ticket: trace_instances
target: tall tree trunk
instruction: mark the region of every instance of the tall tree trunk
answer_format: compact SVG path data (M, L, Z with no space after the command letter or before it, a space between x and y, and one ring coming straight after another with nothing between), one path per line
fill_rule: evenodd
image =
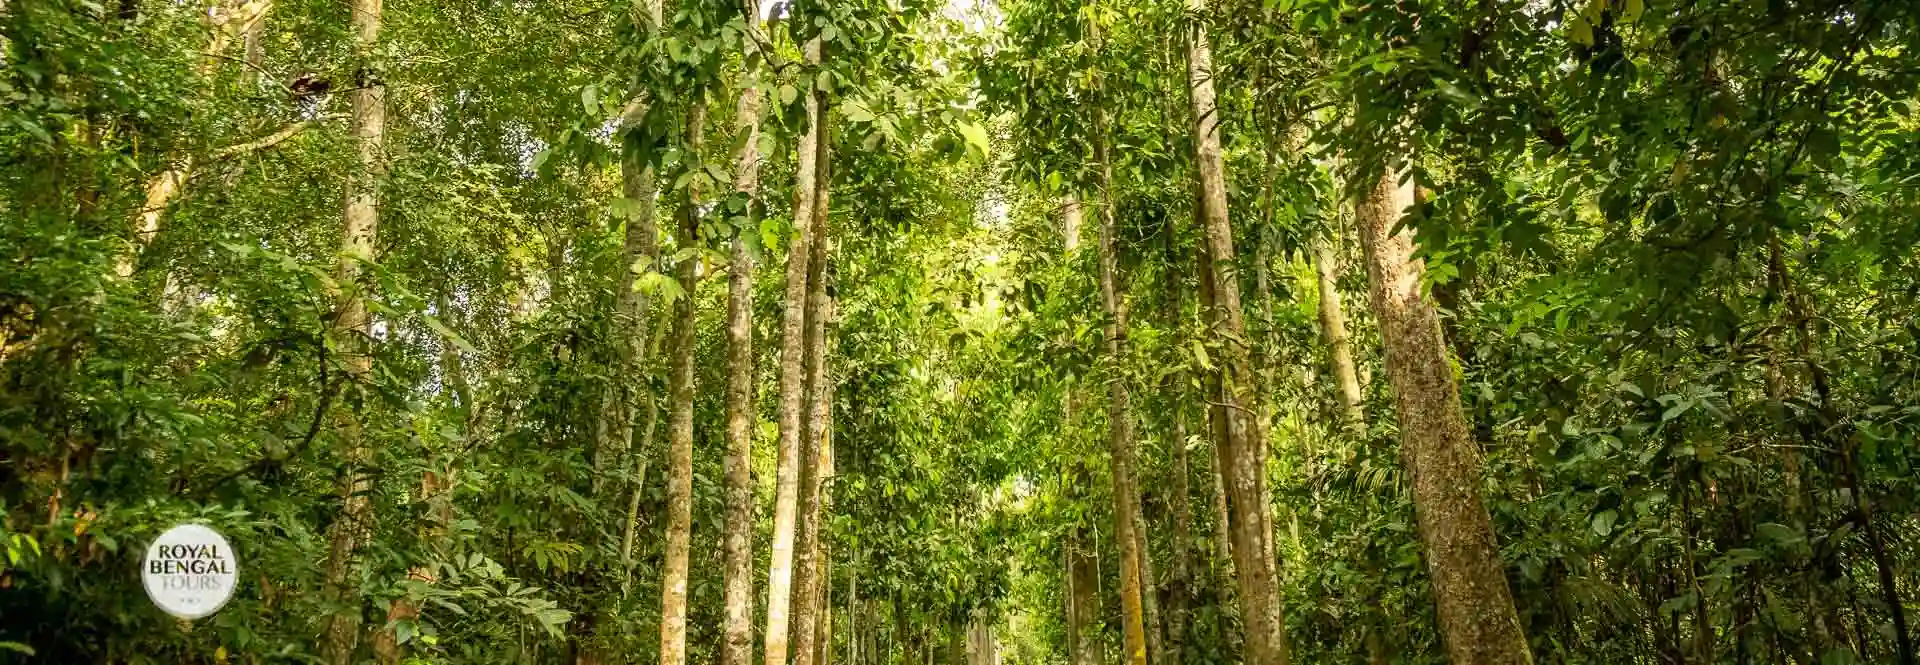
M1318 318L1324 340L1328 346L1331 368L1337 387L1343 415L1350 424L1362 423L1364 418L1361 389L1351 348L1342 298L1337 288L1339 269L1338 259L1328 238L1317 238L1311 243L1319 297Z
M1074 665L1108 665L1099 628L1101 604L1098 588L1098 573L1092 537L1093 528L1083 520L1075 528L1066 546L1069 584L1067 626ZM1084 467L1076 468L1074 485L1077 489L1086 487L1092 482Z
M830 656L833 630L832 616L832 554L831 543L816 531L816 550L814 557L818 578L818 588L816 608L816 623L813 665L827 665L832 661ZM835 470L834 430L829 416L823 431L821 467L820 476L824 482L833 478ZM830 515L832 510L831 496L822 489L820 499L820 515ZM829 300L827 319L831 325L833 308ZM831 347L832 331L828 330L827 345ZM827 394L829 414L831 392ZM823 205L827 195L823 192L822 197Z
M1224 610L1241 610L1237 568L1234 563L1233 535L1228 498L1227 451L1232 444L1230 421L1221 371L1209 371L1204 376L1204 400L1208 436L1213 454L1211 476L1214 535L1210 560L1213 564L1214 584ZM1204 236L1197 245L1195 265L1199 274L1199 311L1210 330L1216 307L1214 276ZM1229 652L1238 655L1243 645L1243 631L1234 629L1234 611L1223 611L1218 614L1220 635L1229 643L1224 645ZM1202 198L1196 194L1195 219L1204 219Z
M751 469L754 421L752 325L754 264L746 239L756 217L750 204L745 217L751 223L735 230L730 247L728 317L728 369L725 472L727 492L724 543L724 622L719 665L747 665L752 656L752 541L754 530L754 489ZM744 138L735 165L735 189L752 200L758 188L758 140L760 91L750 84L740 94L736 114L739 131Z
M1530 665L1532 658L1507 584L1488 513L1481 496L1481 463L1479 450L1469 436L1436 310L1421 288L1422 262L1415 257L1412 231L1393 232L1402 212L1414 203L1412 189L1389 172L1375 174L1357 209L1358 227L1367 258L1373 306L1380 325L1388 375L1395 389L1403 459L1412 480L1413 497L1433 584L1441 632L1452 663L1459 665Z
M1169 582L1167 621L1167 639L1161 664L1178 665L1182 660L1187 635L1188 611L1192 604L1191 523L1189 468L1187 449L1185 374L1178 356L1185 347L1186 318L1184 312L1180 271L1175 268L1181 265L1174 218L1169 214L1165 227L1164 305L1168 315L1167 328L1171 333L1169 367L1175 368L1164 380L1161 390L1170 413L1166 440L1172 459L1170 498L1168 502L1173 529L1171 553L1173 568Z
M676 278L685 293L675 301L670 341L671 365L668 388L672 400L668 478L668 518L663 576L660 665L685 665L687 606L692 519L692 479L694 387L693 361L696 293L700 259L695 255L681 259L676 269ZM698 192L690 187L680 211L677 245L682 250L698 246ZM685 152L696 164L702 148L706 107L704 101L695 101L686 119Z
M1100 218L1098 279L1104 313L1108 379L1108 439L1113 479L1114 531L1118 545L1124 662L1134 665L1146 665L1149 648L1144 620L1141 539L1136 530L1140 522L1139 490L1134 481L1136 458L1130 393L1126 380L1127 334L1127 309L1122 286L1119 282L1112 171L1104 111L1095 103L1093 147L1102 195Z
M818 138L823 112L819 95L809 93L804 97L809 127L797 146L797 162L795 174L793 228L788 254L782 321L778 419L779 435L776 466L776 489L763 650L763 665L788 665L793 584L796 526L801 478L802 415L807 405L805 395L804 337L807 320L808 283L816 191ZM806 44L806 63L817 68L822 60L820 42L816 39Z
M807 136L818 142L815 148L816 174L809 273L805 337L806 393L809 409L803 421L802 468L799 496L800 515L797 535L792 618L792 664L813 665L817 636L817 610L822 584L817 563L820 552L821 490L827 463L826 437L830 426L832 385L827 362L826 330L832 306L826 290L828 252L827 213L830 176L830 129L826 125L829 108L823 93L814 93L818 99L814 128Z
M1146 641L1149 663L1160 663L1163 658L1166 641L1165 627L1159 608L1159 583L1153 562L1145 515L1143 493L1139 488L1141 484L1136 475L1131 502L1136 506L1133 533L1135 540L1133 547L1137 554Z
M615 347L616 377L627 371L639 371L646 363L651 323L651 291L635 288L639 277L660 268L657 220L657 175L653 165L643 158L643 141L650 140L643 125L652 99L645 90L629 101L620 116L621 156L621 198L625 200L625 224L621 268L616 285L615 339L625 342ZM605 391L594 450L592 490L599 497L606 469L631 450L633 427L632 387L642 382L617 380ZM657 35L664 22L664 0L645 0L649 34Z
M1224 166L1210 52L1205 25L1199 17L1192 21L1188 44L1188 75L1194 123L1194 138L1208 268L1215 288L1211 337L1224 357L1222 402L1228 423L1227 444L1220 449L1226 483L1234 561L1242 603L1247 662L1256 665L1284 665L1289 659L1272 548L1265 476L1266 440L1249 352L1226 197ZM1189 10L1198 16L1205 15L1204 0L1189 0Z
M348 290L341 297L336 324L353 350L343 364L352 381L366 382L372 370L370 315L360 285L363 263L376 260L380 185L384 178L385 90L380 73L364 63L377 46L381 24L382 0L354 0L351 9L354 47L363 63L356 73L357 84L351 93L352 129L357 155L357 171L347 179L341 258L336 282ZM333 665L351 665L360 636L362 600L352 582L357 552L374 528L370 502L371 478L367 472L374 464L374 448L366 443L359 413L349 413L343 430L344 466L338 483L344 509L330 528L327 580L332 597L345 609L331 618L324 649L326 660Z

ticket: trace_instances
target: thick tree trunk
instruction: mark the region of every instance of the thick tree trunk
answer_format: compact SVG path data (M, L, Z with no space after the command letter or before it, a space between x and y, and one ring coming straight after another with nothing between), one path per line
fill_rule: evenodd
M1399 184L1391 173L1376 174L1357 209L1358 228L1367 259L1374 310L1380 323L1388 375L1395 389L1403 459L1412 480L1413 496L1438 608L1439 626L1452 663L1459 665L1530 665L1532 658L1508 588L1487 509L1481 499L1480 452L1468 433L1436 311L1421 287L1422 263L1415 257L1412 231L1393 232L1402 212L1414 202L1411 186Z
M776 466L776 493L768 583L767 619L764 629L763 665L788 665L794 568L795 536L801 480L802 415L807 405L805 398L806 376L804 361L809 268L811 262L817 174L817 146L823 112L819 95L808 94L805 101L809 127L797 147L793 225L786 271L779 379L779 436ZM821 44L816 39L806 45L806 63L817 68L821 60Z
M746 242L752 224L735 230L730 249L727 339L728 343L728 369L725 472L727 493L724 544L724 622L719 665L747 665L752 656L752 541L754 530L754 489L751 469L755 413L753 399L754 384L752 334L754 260ZM748 85L741 93L736 110L737 123L743 139L735 165L735 189L752 199L758 188L758 156L756 151L759 122L759 89ZM750 207L745 217L750 221L757 219Z
M816 174L808 287L805 339L806 392L809 408L804 420L802 448L803 464L799 499L801 512L796 549L792 632L793 664L813 665L818 637L818 607L823 585L819 563L822 484L831 464L827 445L831 414L832 383L828 364L827 329L832 313L832 302L827 293L829 236L827 223L831 174L830 128L826 126L829 106L823 94L818 93L816 127L808 136L815 141Z
M1284 665L1289 659L1272 548L1265 476L1266 440L1249 353L1238 275L1234 265L1233 233L1228 214L1225 179L1210 49L1204 24L1195 19L1188 40L1188 73L1193 115L1197 170L1202 204L1204 240L1214 287L1212 338L1224 359L1222 402L1229 428L1221 454L1227 493L1233 553L1243 611L1247 663L1255 665ZM1196 14L1204 14L1204 0L1190 0L1189 7Z
M675 301L670 342L671 364L668 389L672 400L668 462L668 518L663 572L660 665L685 665L687 605L692 519L692 478L694 386L693 364L696 291L700 259L693 255L680 260L675 276L685 293ZM699 218L697 192L690 187L680 211L677 244L681 249L697 247ZM687 155L701 154L706 106L698 101L689 109L685 135Z
M1135 540L1133 547L1137 554L1148 660L1152 663L1159 663L1163 657L1166 641L1165 628L1159 608L1159 580L1153 562L1145 515L1143 493L1139 488L1141 483L1136 474L1135 489L1131 501L1136 506L1133 533ZM1136 463L1136 472L1140 469Z
M622 371L638 371L646 362L652 292L635 287L639 277L655 269L659 261L655 169L641 160L639 147L624 143L621 159L622 197L627 201L622 260L623 265L616 282L615 337L620 341L614 355ZM608 468L631 449L632 419L632 386L639 382L615 381L603 397L603 407L594 454L593 491L599 496ZM635 132L646 111L645 97L633 100L621 114L624 131Z
M358 162L357 172L348 178L343 224L342 258L336 281L348 290L341 299L336 325L348 339L347 346L353 349L344 362L351 381L366 381L372 369L370 316L361 289L362 263L375 260L379 215L379 187L384 178L385 90L380 73L364 67L356 74L359 84L351 93L352 127ZM351 665L359 642L362 600L352 582L357 552L374 527L369 495L375 450L364 439L359 413L350 413L343 428L344 462L338 485L344 508L330 528L327 580L331 594L345 609L331 618L324 649L326 661L334 665ZM355 49L364 55L374 50L380 36L382 0L354 0L351 10Z
M976 614L969 623L966 637L967 665L999 665L1000 660L997 640L991 623L985 620L984 616Z
M1065 255L1069 257L1078 251L1083 223L1083 211L1081 202L1078 195L1074 193L1069 193L1062 196L1059 203L1060 215L1060 230Z

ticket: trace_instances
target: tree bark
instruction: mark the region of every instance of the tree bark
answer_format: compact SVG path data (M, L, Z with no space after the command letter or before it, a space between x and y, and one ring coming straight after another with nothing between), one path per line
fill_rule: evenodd
M379 73L363 64L356 76L359 84L351 93L352 114L351 128L356 146L358 170L347 179L341 255L336 281L347 290L341 295L336 325L353 350L343 363L351 381L366 382L372 369L370 315L359 285L363 263L376 260L379 213L379 188L385 174L385 89ZM342 513L330 527L327 581L332 597L348 609L330 618L324 650L326 661L334 665L351 665L359 642L362 598L352 582L357 552L374 527L370 502L371 478L367 472L374 464L374 449L366 443L359 413L349 413L342 433L344 466L338 482L343 504ZM381 28L382 0L354 0L350 10L355 49L363 59L375 49Z
M1284 665L1289 659L1271 539L1265 475L1266 440L1249 352L1226 197L1224 168L1210 50L1205 25L1197 18L1191 25L1188 43L1188 76L1194 123L1194 138L1208 268L1215 286L1211 337L1224 357L1222 402L1228 423L1226 445L1220 449L1226 485L1234 561L1242 603L1247 662L1256 665ZM1189 0L1189 10L1196 15L1205 15L1204 0Z
M122 254L117 261L116 274L121 279L130 278L139 256L160 232L166 210L181 194L196 165L193 154L181 154L168 160L166 168L149 180L145 188L145 199L134 220L134 244L131 253ZM256 75L264 54L258 35L263 28L265 16L272 3L268 0L251 0L231 9L228 21L237 21L247 40L245 63L249 64L248 76ZM262 138L225 147L215 151L210 157L215 160L249 153L275 146L307 128L312 123L303 120L291 123ZM227 25L217 26L206 49L209 54L222 49L228 33ZM203 75L209 68L203 66Z
M671 400L668 482L668 518L663 576L660 665L685 665L687 605L692 519L692 478L694 387L693 358L696 320L695 301L700 259L689 255L676 266L676 278L685 293L676 299L670 337L671 364L668 386ZM698 192L689 187L680 211L676 245L683 250L698 246ZM702 148L706 103L697 100L689 109L685 132L686 154L697 163Z
M817 150L822 112L819 96L810 92L804 97L809 127L797 147L793 224L787 261L778 388L780 392L778 420L779 434L776 468L776 490L763 653L763 665L788 665L796 530L801 474L802 414L806 406L805 395L804 336L807 316L808 284L817 178ZM806 45L806 63L816 68L822 60L820 42L816 39Z
M1317 238L1311 243L1319 297L1318 318L1324 340L1328 346L1331 368L1337 387L1343 415L1350 425L1364 422L1363 400L1354 359L1352 354L1342 298L1337 288L1339 269L1338 259L1329 240L1325 238Z
M830 133L826 124L829 108L823 93L816 92L817 110L808 138L815 140L816 175L810 250L805 338L806 394L809 407L803 425L801 484L799 488L800 521L797 535L792 621L793 665L813 665L817 640L817 613L822 584L818 559L820 553L821 487L830 463L826 447L831 415L832 384L827 361L826 331L833 305L827 294L828 241L827 214L830 173Z
M1167 639L1160 663L1164 665L1177 665L1182 661L1187 634L1188 611L1192 604L1191 523L1189 476L1190 472L1187 453L1185 374L1178 356L1184 347L1186 324L1178 266L1182 264L1177 247L1177 228L1170 214L1165 225L1164 245L1166 265L1163 269L1164 295L1171 341L1167 367L1176 368L1164 380L1162 392L1171 413L1168 421L1167 442L1172 459L1170 498L1168 502L1173 529L1171 588L1167 595Z
M753 478L751 470L754 426L752 320L754 263L746 241L756 219L750 203L744 217L750 223L735 230L730 244L728 319L728 375L726 429L727 453L725 464L727 514L724 538L724 622L719 665L747 665L752 656L752 538L755 527ZM751 84L741 91L736 110L737 125L744 138L735 163L735 190L748 196L749 203L758 190L758 165L757 144L760 92Z
M643 159L640 143L645 137L643 125L651 101L645 90L630 101L620 114L621 146L621 197L627 201L622 256L623 268L617 277L614 337L626 343L615 347L616 375L640 370L648 358L652 291L635 288L639 277L659 268L657 209L657 175L652 163ZM599 496L607 467L631 450L634 411L631 386L640 382L616 381L605 392L595 445L592 489L595 496ZM644 0L650 23L647 31L656 35L663 23L664 0Z
M1111 165L1108 154L1104 113L1095 110L1094 148L1103 197L1100 213L1099 258L1099 280L1102 306L1107 318L1105 328L1108 374L1108 439L1113 479L1114 527L1120 560L1120 591L1125 662L1135 665L1146 665L1148 649L1144 620L1141 539L1135 532L1139 521L1139 489L1134 485L1135 448L1130 394L1125 377L1125 361L1127 353L1127 310L1119 283Z
M1526 665L1533 661L1513 604L1488 513L1480 494L1481 462L1478 448L1469 436L1436 310L1421 288L1422 262L1415 257L1412 231L1393 232L1402 212L1414 203L1411 186L1399 184L1395 175L1384 171L1374 175L1356 214L1369 272L1373 305L1380 324L1387 371L1395 389L1403 460L1412 479L1413 498L1433 584L1441 632L1452 663L1459 665Z
M1083 223L1083 214L1082 205L1078 195L1071 192L1062 196L1059 201L1060 217L1060 230L1065 255L1070 257L1078 251Z
M1074 526L1073 534L1065 545L1067 564L1068 591L1067 626L1072 663L1076 665L1107 665L1103 642L1098 627L1101 603L1097 587L1098 574L1091 542L1091 525L1083 522ZM1085 468L1076 469L1073 487L1084 488L1091 483ZM1077 494L1083 494L1078 490L1068 490Z
M816 608L816 623L813 665L828 665L831 661L831 649L833 629L832 614L832 574L831 543L823 536L817 536L814 558L818 572L818 588ZM820 477L824 483L834 477L835 467L834 430L829 416L823 431L822 453ZM832 510L831 496L822 489L820 500L822 515L830 515ZM832 304L830 299L828 309L828 324L832 323ZM832 343L832 331L828 330L827 345ZM826 196L823 192L822 201L823 206ZM830 414L830 391L828 409Z
M1238 575L1233 556L1233 538L1227 488L1229 481L1226 452L1232 444L1230 420L1221 372L1216 370L1204 373L1204 411L1207 415L1208 437L1213 452L1211 474L1214 535L1210 560L1213 564L1214 584L1220 599L1220 633L1229 643L1224 645L1230 653L1239 654L1244 631L1234 630L1233 620L1236 615L1231 610L1240 609ZM1197 244L1195 265L1199 274L1199 309L1210 330L1216 307L1214 276L1204 237ZM1202 198L1196 193L1195 219L1204 219Z

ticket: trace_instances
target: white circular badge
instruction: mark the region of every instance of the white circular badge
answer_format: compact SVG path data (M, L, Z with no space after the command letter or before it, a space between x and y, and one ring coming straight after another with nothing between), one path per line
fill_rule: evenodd
M144 587L151 600L165 613L184 619L197 619L213 614L230 599L236 586L237 560L227 540L212 529L199 524L180 524L161 534L148 548L141 568Z

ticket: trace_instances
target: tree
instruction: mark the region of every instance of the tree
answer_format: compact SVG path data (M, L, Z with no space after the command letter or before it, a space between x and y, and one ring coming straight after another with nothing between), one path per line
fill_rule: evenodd
M1229 511L1233 560L1238 579L1249 661L1266 665L1283 665L1289 659L1271 542L1264 468L1267 444L1251 366L1238 277L1234 266L1233 231L1229 220L1211 52L1204 21L1194 19L1188 30L1187 57L1198 187L1206 265L1202 267L1214 285L1209 340L1223 352L1221 408L1226 424L1224 436L1216 442ZM1188 7L1194 13L1204 13L1205 3L1195 0Z
M783 305L779 384L779 433L776 494L763 657L767 665L787 665L791 636L790 616L794 596L795 537L800 508L805 438L802 428L806 408L806 366L804 362L808 294L818 177L818 132L824 131L820 95L810 90L805 95L807 130L796 146L793 227L789 244ZM822 46L817 39L806 44L806 66L816 69L822 62Z
M727 508L724 542L725 552L725 622L721 648L721 665L746 665L752 656L752 539L754 532L754 491L751 468L754 431L753 294L754 264L747 237L755 219L753 199L757 192L759 176L758 134L761 90L750 80L742 87L736 109L736 125L742 137L734 168L735 191L742 196L739 213L743 223L733 228L728 264L726 462Z
M1401 212L1413 205L1412 187L1388 173L1368 180L1374 183L1360 198L1356 214L1367 261L1374 310L1379 319L1387 371L1395 389L1402 457L1408 470L1440 619L1440 627L1452 663L1527 664L1534 662L1511 598L1488 513L1480 494L1480 453L1467 428L1437 314L1421 283L1422 264L1415 256L1412 234L1395 231Z
M1100 213L1098 279L1103 311L1106 315L1105 332L1108 368L1108 444L1113 477L1114 529L1120 563L1121 628L1124 637L1125 661L1137 665L1147 663L1149 648L1142 606L1147 587L1142 575L1144 536L1135 531L1141 522L1139 491L1134 479L1136 456L1130 394L1123 368L1127 354L1127 313L1119 282L1114 214L1112 166L1109 160L1104 115L1095 110L1093 146L1099 186L1104 198Z
M693 297L702 262L698 255L700 218L697 189L685 190L675 242L685 256L678 261L676 277L686 294L675 301L675 316L672 322L669 391L672 402L668 479L668 509L667 540L663 568L660 661L662 665L685 665L689 562L692 535L694 406L693 329L697 324ZM686 154L697 162L702 147L706 108L703 100L696 100L688 111L684 144Z
M339 267L335 279L345 290L340 293L336 325L352 352L343 365L350 380L365 384L373 367L371 319L363 290L363 264L377 260L375 239L379 229L380 184L385 174L386 104L382 74L364 60L356 72L357 87L351 94L352 113L351 128L359 168L348 178ZM352 579L356 554L374 528L369 496L372 484L367 475L376 462L374 450L362 439L357 414L348 414L339 487L343 511L330 528L327 579L337 601L351 608L331 618L326 646L328 660L336 665L352 663L359 638L361 602L359 589ZM351 7L351 20L357 57L369 58L379 42L382 16L380 0L358 0Z

